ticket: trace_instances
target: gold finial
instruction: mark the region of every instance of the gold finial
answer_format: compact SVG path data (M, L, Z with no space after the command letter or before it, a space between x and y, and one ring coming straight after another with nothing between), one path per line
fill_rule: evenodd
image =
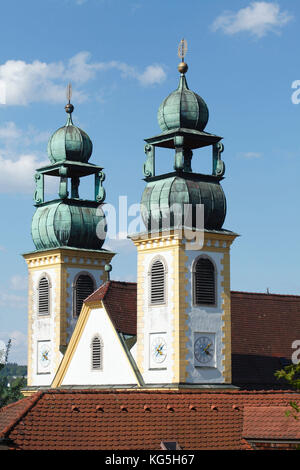
M66 97L68 101L68 103L65 107L66 112L70 114L73 112L74 108L74 107L70 102L72 95L72 87L71 83L68 83L66 91Z
M188 66L184 60L185 56L187 52L187 41L184 39L182 39L179 44L178 49L178 55L181 60L180 64L178 66L178 70L181 74L185 74L187 72L188 68Z

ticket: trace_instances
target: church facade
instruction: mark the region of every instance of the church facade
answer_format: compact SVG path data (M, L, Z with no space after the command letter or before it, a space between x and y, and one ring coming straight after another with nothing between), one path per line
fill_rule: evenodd
M0 413L0 424L5 424L0 435L10 448L61 449L65 448L130 449L223 449L294 448L300 443L300 430L294 422L284 420L289 401L299 401L299 394L280 384L281 391L276 391L274 373L291 354L289 350L295 329L274 332L285 314L288 325L295 320L294 313L300 311L300 297L236 293L230 291L230 248L238 234L223 227L226 215L226 198L221 184L225 171L222 137L205 131L209 114L205 101L188 87L186 77L188 66L183 60L178 67L180 76L177 89L164 99L158 110L160 134L146 139L144 173L145 187L141 200L141 213L146 230L129 236L137 249L137 283L110 281L111 260L115 254L103 248L107 227L102 205L105 199L103 168L88 162L92 153L92 142L85 132L74 125L72 120L73 104L66 105L67 121L49 140L48 153L50 164L36 171L35 212L32 222L32 237L36 249L24 255L29 271L28 346L28 386L23 392L26 398ZM30 414L37 420L40 412L43 434L54 433L50 423L57 421L57 437L45 442L38 430L29 427L27 442L20 433L20 419L25 425ZM212 173L208 174L194 172L193 151L211 147ZM57 200L44 201L44 175L59 178L59 192ZM173 156L168 173L156 174L155 151L158 147ZM93 174L95 181L93 200L82 200L79 194L80 179ZM91 435L82 445L78 422L90 429ZM72 444L66 440L64 422L72 427ZM279 344L271 350L265 345L276 337ZM260 330L262 309L268 321ZM276 431L265 423L277 419ZM272 328L269 340L264 329ZM263 406L268 408L268 420L263 412Z

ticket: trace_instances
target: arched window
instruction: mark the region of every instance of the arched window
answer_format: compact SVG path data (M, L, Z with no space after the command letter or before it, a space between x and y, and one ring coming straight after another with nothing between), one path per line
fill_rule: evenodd
M92 349L92 369L95 370L101 370L103 365L103 345L101 339L97 336L95 336L92 341L91 347Z
M81 311L82 306L83 302L89 295L93 293L95 289L94 282L94 281L90 275L86 274L80 274L77 279L75 283L74 302L74 314L77 318L78 317Z
M194 301L196 305L209 304L215 304L216 300L215 283L215 270L214 265L208 258L200 257L196 263L194 274Z
M38 315L49 315L50 313L50 290L49 281L46 276L43 276L40 280L38 286Z
M162 261L158 259L158 260L154 261L151 267L150 275L151 279L150 296L151 304L161 304L165 303L166 294L165 291L165 267Z

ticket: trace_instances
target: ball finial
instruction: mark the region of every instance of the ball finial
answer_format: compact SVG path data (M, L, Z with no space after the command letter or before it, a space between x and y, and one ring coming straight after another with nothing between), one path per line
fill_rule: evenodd
M74 110L74 106L70 103L68 103L65 107L65 109L66 113L71 114Z
M187 72L188 68L188 67L187 63L182 61L183 62L180 62L178 66L178 70L181 74L185 74Z
M107 274L107 280L110 281L110 273L112 270L112 268L111 263L110 265L109 263L105 265L104 268L104 269Z
M106 272L111 272L112 271L112 267L111 264L106 264L104 268Z

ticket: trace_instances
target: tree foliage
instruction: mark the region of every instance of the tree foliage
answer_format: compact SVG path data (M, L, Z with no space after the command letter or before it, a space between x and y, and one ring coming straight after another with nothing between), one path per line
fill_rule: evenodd
M18 377L13 376L13 377L7 375L6 372L4 375L3 373L8 364L8 357L11 346L11 340L9 340L7 344L6 350L1 358L0 367L0 373L2 374L0 377L0 408L18 400L24 397L22 396L21 390L26 384L26 380L24 376Z
M291 364L276 372L275 371L275 375L278 379L282 378L288 382L291 387L300 392L300 362L297 364ZM291 410L287 410L286 413L287 416L292 416L296 419L299 419L300 406L296 402L292 401L288 404L290 404Z

